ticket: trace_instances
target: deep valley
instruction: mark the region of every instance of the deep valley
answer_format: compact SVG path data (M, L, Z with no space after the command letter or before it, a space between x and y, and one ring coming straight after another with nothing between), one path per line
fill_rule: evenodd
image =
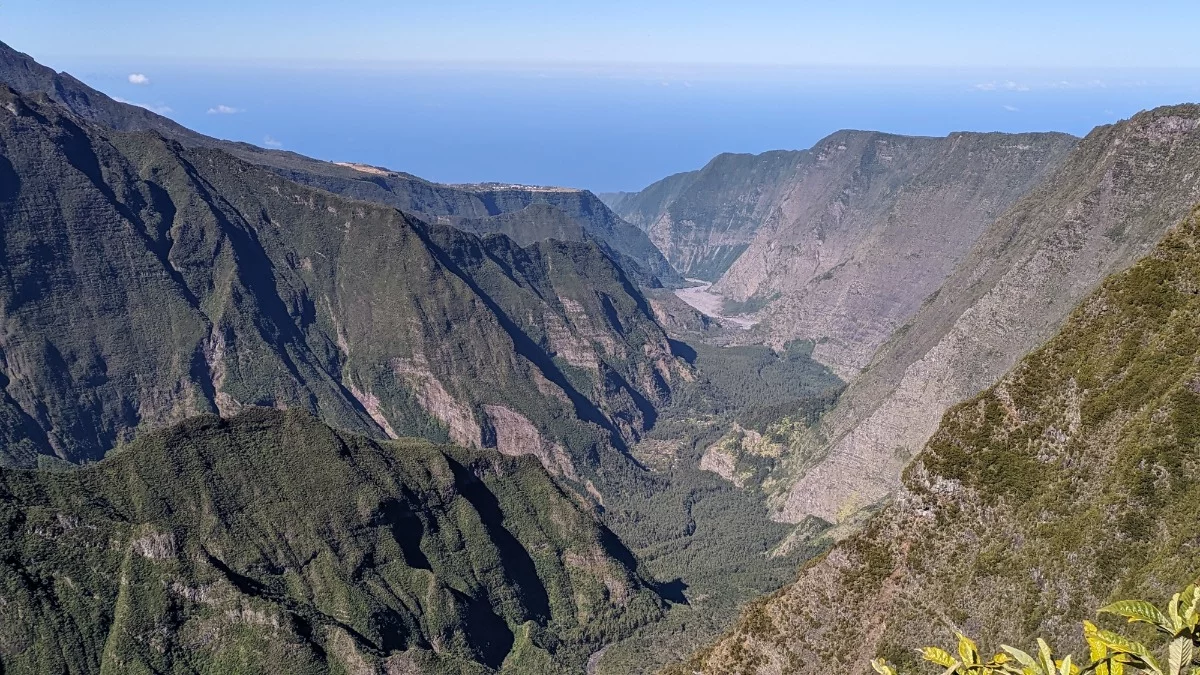
M1077 625L1105 603L1137 595L1159 604L1200 576L1196 527L1200 492L1200 106L1185 104L1148 110L1080 137L1059 133L958 133L932 138L843 129L805 150L725 155L631 193L594 194L584 188L432 182L392 168L322 160L202 135L146 108L119 101L0 42L0 673L693 674L869 673L879 657L909 673L922 667L915 648L972 635L994 648L1049 638L1064 650L1088 653Z

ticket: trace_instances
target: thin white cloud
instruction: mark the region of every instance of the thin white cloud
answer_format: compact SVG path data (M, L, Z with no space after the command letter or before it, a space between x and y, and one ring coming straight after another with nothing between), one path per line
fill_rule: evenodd
M1048 88L1055 89L1089 89L1106 88L1108 85L1104 81L1097 79L1085 81L1075 81L1063 80L1050 84ZM1141 86L1146 83L1135 83L1134 86Z
M1028 85L1009 80L1010 81L998 82L994 81L976 84L973 88L980 91L1029 91L1030 87Z
M1005 111L1012 112L1019 112L1020 108L1010 105L1004 105L1003 107Z
M263 144L266 148L279 149L283 147L283 143L268 135L264 137Z
M161 104L155 105L148 104L131 101L115 96L112 98L119 103L131 105L146 109L161 115L165 115L174 112L172 108L166 105Z
M971 86L971 90L987 92L1025 92L1037 90L1092 89L1107 88L1110 83L1097 79L1091 80L1072 80L1040 81L1029 83L1018 82L1011 80L982 82ZM1127 86L1145 86L1146 82L1130 82L1121 84Z
M237 108L225 105L218 105L207 110L207 114L214 115L220 114L225 115L243 113L244 109Z
M128 80L131 84L140 85L146 85L150 84L150 79L145 75L141 73L133 73L128 76Z

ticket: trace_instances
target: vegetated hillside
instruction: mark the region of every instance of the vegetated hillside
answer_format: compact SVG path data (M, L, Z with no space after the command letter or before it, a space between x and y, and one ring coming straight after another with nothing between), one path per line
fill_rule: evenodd
M677 580L666 587L679 591L689 604L673 604L665 620L643 627L633 636L607 648L592 672L596 675L634 675L651 672L687 656L728 629L744 602L779 588L793 579L798 565L830 545L819 522L796 526L770 521L759 492L737 488L719 474L723 467L707 462L708 450L732 427L748 436L762 434L761 452L742 467L751 474L768 471L779 457L763 429L762 420L775 418L783 408L797 426L812 420L834 401L843 383L825 367L810 359L804 344L778 355L764 347L718 347L697 343L692 361L696 377L673 388L672 403L661 411L659 422L631 452L652 471L637 489L623 489L606 500L605 521L638 556L648 571L661 581Z
M69 472L0 470L0 669L11 674L127 672L184 673L578 673L593 650L662 614L663 602L639 577L632 555L533 460L427 444L421 441L378 442L334 431L303 412L256 409L228 419L202 416L140 438L99 463Z
M251 163L267 167L294 181L350 197L394 206L427 220L443 221L453 225L459 220L495 217L536 205L554 206L560 219L554 231L558 236L578 227L590 237L621 255L633 274L649 285L678 283L679 277L643 232L620 219L588 191L508 185L455 186L436 184L411 175L356 164L323 162L290 152L263 149L247 144L224 141L199 134L146 109L114 100L65 73L58 73L0 42L0 82L23 94L45 94L85 120L119 131L156 131L189 147L205 146L223 150ZM535 232L547 232L536 223L509 219L507 228L522 244L541 240Z
M545 241L523 249L505 236L477 237L449 227L428 225L391 208L342 198L293 183L213 148L187 148L154 132L116 133L90 125L46 99L36 100L0 90L0 234L3 398L0 402L1 458L8 465L33 466L41 454L76 462L95 459L132 434L205 412L233 413L245 406L300 407L338 427L379 437L406 435L449 438L466 447L494 447L507 454L535 453L552 472L582 481L606 463L625 464L619 450L652 425L656 407L668 400L671 380L688 374L634 283L593 243Z
M950 644L955 630L979 637L989 651L1004 643L1022 646L1043 635L1065 652L1083 650L1077 623L1109 600L1141 596L1158 602L1200 575L1200 451L1200 209L1131 269L1111 278L1079 305L1056 336L983 393L949 410L929 443L906 471L900 497L824 557L806 566L794 584L752 606L726 637L670 673L868 673L872 656L881 655L912 670L919 656L911 645Z
M898 486L901 469L933 433L945 409L990 387L1025 354L1053 334L1073 307L1106 276L1124 269L1152 248L1171 223L1178 222L1200 198L1200 107L1187 105L1159 108L1092 132L1048 181L992 224L942 287L881 350L866 373L855 380L814 432L800 435L788 457L791 488L780 502L781 517L796 523L811 515L835 521L885 497Z
M645 233L622 219L590 192L577 189L496 184L448 185L433 183L408 174L362 165L317 162L297 155L282 155L264 151L246 157L251 161L261 160L289 179L350 197L386 204L420 216L424 219L478 233L502 231L524 245L552 237L572 241L595 240L610 250L649 286L676 285L683 281Z

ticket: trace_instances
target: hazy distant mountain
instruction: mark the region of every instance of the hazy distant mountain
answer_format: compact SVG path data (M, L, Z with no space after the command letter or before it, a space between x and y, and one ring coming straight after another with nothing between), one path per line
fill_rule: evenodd
M564 235L580 226L587 236L619 254L626 263L633 261L630 272L652 286L655 278L672 285L680 280L675 272L642 231L622 221L589 192L580 190L552 189L524 186L453 186L437 184L406 174L353 164L324 162L289 152L262 149L248 144L224 141L199 134L146 109L114 100L65 73L58 73L0 42L0 82L22 93L43 93L86 120L120 131L154 130L188 146L201 146L218 148L249 162L271 168L294 181L351 197L394 206L429 220L447 219L452 225L454 220L485 218L520 211L533 204L553 205L562 216L562 223L551 231ZM509 230L514 234L525 230L522 222L509 219ZM515 238L524 243L540 240L527 233ZM530 224L531 232L539 226Z
M937 289L990 222L1052 172L1078 140L1063 134L991 134L957 133L944 138L905 137L871 132L841 131L804 151L720 156L699 172L671 177L634 196L612 199L616 209L627 219L642 226L685 274L717 279L713 289L745 311L760 312L759 338L778 346L797 338L816 342L814 356L845 377L854 376L892 332L916 312L924 298Z
M132 434L205 412L230 414L248 405L305 408L339 427L376 436L421 435L512 453L536 453L554 472L575 477L601 460L606 448L622 448L647 429L685 364L674 356L645 299L622 270L592 242L543 241L523 249L506 236L478 237L450 227L426 224L392 208L354 201L296 184L211 147L188 147L154 132L117 133L84 122L46 98L34 100L6 89L0 92L0 256L6 273L0 284L3 332L3 462L31 467L43 453L74 462L96 459Z
M758 230L769 220L794 181L801 153L780 151L760 155L724 154L715 158L701 170L674 175L658 182L637 193L620 193L601 196L622 218L645 230L671 263L686 277L716 281L749 246Z
M677 284L681 279L662 254L642 231L621 219L590 192L576 189L496 184L448 185L429 182L411 175L363 165L344 163L325 163L269 151L249 154L250 161L262 160L289 179L351 197L390 205L429 220L480 234L503 232L524 246L550 237L571 241L594 240L626 264L630 272L651 285L656 285L655 278L666 284Z
M1200 212L1194 213L1130 270L1113 277L1081 302L1055 336L982 393L950 409L924 449L905 471L901 496L868 522L863 530L802 570L796 583L752 606L732 631L670 674L868 673L870 659L881 655L911 671L920 668L914 646L954 644L955 630L966 630L990 650L1001 644L1027 645L1041 635L1060 653L1088 654L1078 624L1108 602L1137 596L1159 604L1200 575L1195 526L1200 514L1200 466L1196 461L1200 331ZM1039 316L1015 323L1030 342L1058 311L1057 292L1069 305L1085 285L1081 274L1064 294L1064 273L1080 268L1093 275L1104 250L1113 266L1172 225L1179 184L1160 169L1161 162L1196 168L1195 125L1200 109L1159 110L1091 134L1060 179L1082 181L1074 189L1057 180L1041 194L1042 207L1018 208L1005 223L1030 225L1028 235L1010 240L1019 250L1040 239L1040 252L1017 269L1047 273L1018 295L1007 295L1018 277L987 284L992 301L974 307L982 322L970 327L993 344L1022 308ZM1050 214L1048 200L1058 205L1053 234L1035 225ZM975 348L976 358L990 354L987 342Z

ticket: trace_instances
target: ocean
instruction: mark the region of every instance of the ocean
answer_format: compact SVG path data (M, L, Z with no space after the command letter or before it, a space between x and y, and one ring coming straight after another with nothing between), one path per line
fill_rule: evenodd
M291 150L322 159L367 163L450 183L492 181L577 187L597 191L637 190L669 174L699 168L718 153L806 148L838 129L851 128L940 136L953 131L1062 131L1079 135L1153 106L1200 100L1200 70L1099 71L800 68L689 66L504 66L412 64L338 64L102 62L51 58L46 61L112 96L155 109L189 127L214 136ZM133 84L129 75L143 74L148 83Z

